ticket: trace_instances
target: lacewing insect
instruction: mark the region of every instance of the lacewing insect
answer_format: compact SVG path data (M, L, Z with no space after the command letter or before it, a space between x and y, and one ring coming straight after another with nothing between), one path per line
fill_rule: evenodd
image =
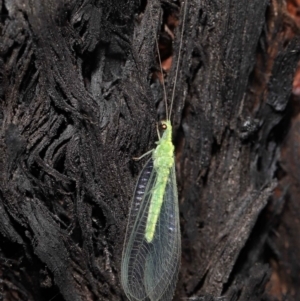
M161 122L161 127L164 133L160 136L155 149L149 152L151 156L139 176L133 196L127 227L122 257L121 272L121 280L123 288L129 300L134 301L142 300L161 301L172 300L176 286L180 264L181 250L180 224L179 219L178 199L175 170L174 147L172 140L172 127L170 119L171 115L180 57L182 43L183 25L182 27L181 37L175 79L171 101L170 110L168 111L165 88L163 83L165 97L164 98L166 109L166 120ZM183 23L184 25L187 5L184 3ZM161 67L161 60L158 53L160 65ZM158 44L156 38L156 45L158 50ZM145 153L143 157L149 153Z

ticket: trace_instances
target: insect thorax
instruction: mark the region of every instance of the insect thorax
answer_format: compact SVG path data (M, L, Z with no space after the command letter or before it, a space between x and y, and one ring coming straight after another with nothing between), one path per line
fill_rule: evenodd
M172 142L172 127L170 121L165 121L161 124L166 125L166 129L164 131L162 136L159 140L157 144L157 146L153 153L154 165L155 168L171 168L174 163L174 146Z

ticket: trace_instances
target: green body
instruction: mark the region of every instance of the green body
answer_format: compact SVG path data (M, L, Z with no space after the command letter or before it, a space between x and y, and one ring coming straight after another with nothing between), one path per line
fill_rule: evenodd
M122 257L121 272L121 280L123 288L127 296L130 301L171 301L173 297L177 281L180 264L181 248L179 213L174 154L174 146L172 142L172 127L170 121L162 121L163 135L159 139L157 146L152 153L152 158L148 160L141 172L136 185L129 215Z
M152 241L155 233L156 226L161 209L162 204L168 179L170 174L171 169L174 164L174 146L172 142L172 126L169 120L162 122L163 127L165 127L164 133L157 143L157 146L153 153L153 160L154 168L157 174L157 179L153 188L152 195L150 203L149 208L145 233L145 237L148 243Z

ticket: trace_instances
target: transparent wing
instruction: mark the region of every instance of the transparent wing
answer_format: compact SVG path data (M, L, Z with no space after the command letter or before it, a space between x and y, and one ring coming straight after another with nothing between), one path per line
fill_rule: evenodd
M143 252L138 249L143 248L145 228L145 219L146 211L148 210L151 196L151 189L153 186L156 179L156 174L153 168L153 160L151 157L148 161L142 171L137 182L132 201L127 227L123 251L121 269L121 280L123 288L128 298L133 301L138 300L144 300L147 296L144 286L143 272L144 266Z
M149 191L151 191L155 177L153 171L153 160L154 159L150 158L145 165L139 176L135 189L131 205L127 226L125 241L125 246L127 243L137 218L137 216L140 212L140 209L145 210L145 206L149 197Z
M157 174L153 167L153 162L151 158L144 168L139 178L136 188L130 213L122 260L122 270L121 275L123 287L128 298L133 301L140 300L162 301L172 300L177 280L180 263L181 246L179 220L178 199L175 172L175 166L171 168L162 206L156 227L154 238L150 244L145 239L145 230L149 206L153 187L157 179ZM141 201L138 196L142 196Z

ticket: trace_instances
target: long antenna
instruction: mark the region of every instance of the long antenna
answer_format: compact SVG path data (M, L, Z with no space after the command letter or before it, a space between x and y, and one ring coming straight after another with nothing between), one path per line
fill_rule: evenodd
M160 57L158 41L156 34L155 35L155 40L156 48L158 56L159 61L160 71L162 75L162 81L164 94L164 98L166 113L166 119L169 120L168 112L167 97L166 89L165 84L163 72L161 61L161 57ZM154 27L152 13L152 5L150 8L150 11L152 26L154 32Z
M171 102L169 115L168 113L167 115L171 116L172 109L175 95L175 92L177 80L179 68L179 66L181 54L182 45L183 37L184 28L186 16L187 6L187 1L189 0L185 0L184 3L184 12L183 16L182 27L180 41L179 51L177 63L175 75L175 78L173 88Z

